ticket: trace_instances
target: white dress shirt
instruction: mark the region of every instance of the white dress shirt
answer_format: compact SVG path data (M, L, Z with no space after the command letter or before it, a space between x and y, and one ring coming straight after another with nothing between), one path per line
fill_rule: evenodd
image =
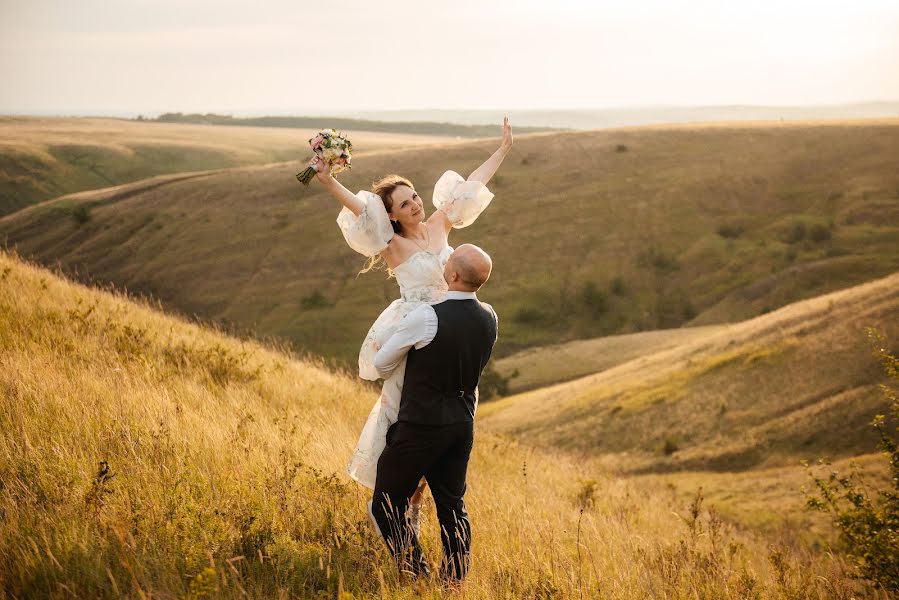
M386 379L399 364L411 348L421 349L429 344L436 336L438 325L438 318L431 304L423 304L412 311L402 320L398 329L381 347L374 358L374 365L380 375ZM456 300L477 299L475 292L455 291L448 291L445 300Z

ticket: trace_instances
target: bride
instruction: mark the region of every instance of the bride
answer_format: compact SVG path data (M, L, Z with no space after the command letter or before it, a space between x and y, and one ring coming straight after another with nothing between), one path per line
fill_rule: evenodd
M442 274L452 249L448 244L448 234L452 229L470 226L491 201L494 195L485 187L511 148L513 142L510 121L505 117L503 125L503 140L498 150L465 179L454 171L446 171L436 183L432 200L436 210L426 219L424 202L410 181L398 175L388 175L373 183L372 190L353 194L333 177L321 158L317 157L309 164L317 170L316 177L330 194L344 206L336 220L350 248L370 258L364 272L384 261L399 285L401 296L385 309L370 328L359 353L359 376L374 382L379 376L372 362L377 350L397 328L401 319L421 304L442 301L448 289ZM381 394L369 415L347 468L348 474L362 485L374 489L378 459L386 444L386 431L397 419L405 371L405 358L383 383ZM410 518L416 530L422 494L425 484L423 479L410 501Z

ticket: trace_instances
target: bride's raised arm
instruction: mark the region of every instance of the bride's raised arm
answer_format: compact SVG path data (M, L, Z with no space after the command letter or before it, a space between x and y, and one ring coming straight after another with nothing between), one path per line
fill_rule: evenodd
M439 221L448 234L451 229L465 227L474 222L484 209L488 206L494 195L487 189L486 185L496 172L512 145L512 132L507 116L503 124L503 139L499 149L470 175L466 181L460 174L450 170L444 173L435 185L433 201L437 210L432 217Z
M328 166L324 164L320 157L316 157L310 164L316 167L316 176L331 196L338 200L344 207L339 213L336 221L346 241L351 248L362 255L372 258L386 252L394 234L388 215L380 198L375 194L364 190L354 195L332 175Z
M511 127L508 117L505 117L503 124L503 139L499 149L494 152L492 156L470 174L467 180L480 182L486 185L496 172L503 160L510 150L513 143Z
M357 217L361 214L365 207L365 203L344 186L331 174L330 169L324 162L321 157L316 156L310 164L315 167L317 171L315 176L321 183L332 197L337 200Z

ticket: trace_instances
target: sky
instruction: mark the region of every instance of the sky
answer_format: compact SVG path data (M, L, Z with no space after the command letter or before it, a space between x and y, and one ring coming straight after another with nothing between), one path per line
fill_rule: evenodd
M662 1L485 0L413 1L346 0L338 2L195 0L0 0L0 112L128 113L195 112L318 114L334 111L429 109L579 109L636 106L785 105L833 104L899 99L899 4L896 0Z

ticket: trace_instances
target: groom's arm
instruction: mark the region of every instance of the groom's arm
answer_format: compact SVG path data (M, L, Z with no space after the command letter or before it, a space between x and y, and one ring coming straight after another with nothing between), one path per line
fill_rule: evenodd
M381 346L374 359L374 366L383 379L387 379L412 347L419 349L430 343L436 334L438 321L436 314L431 305L425 304L415 309L403 319L397 331Z

